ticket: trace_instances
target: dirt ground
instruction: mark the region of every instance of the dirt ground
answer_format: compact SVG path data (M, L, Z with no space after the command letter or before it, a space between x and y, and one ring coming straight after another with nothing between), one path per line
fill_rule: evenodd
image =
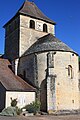
M59 116L46 115L44 116L33 116L29 117L25 116L11 117L0 116L0 120L80 120L80 115L69 115L61 116L63 115Z

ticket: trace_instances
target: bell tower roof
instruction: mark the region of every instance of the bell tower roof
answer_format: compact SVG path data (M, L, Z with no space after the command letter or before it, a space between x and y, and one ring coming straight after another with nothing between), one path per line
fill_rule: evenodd
M17 16L21 14L27 16L29 16L36 19L42 20L46 22L50 23L54 25L57 24L52 20L47 17L47 16L42 13L40 9L36 6L34 2L31 2L27 0L25 0L25 1L17 12L15 16L6 23L3 27L5 28L7 24L8 26L8 22L9 23Z
M34 2L29 2L31 1L26 0L21 7L18 12L21 14L25 14L24 15L32 17L38 19L42 20L46 22L48 22L52 24L57 24L55 22L51 20L41 12L39 8L36 6Z

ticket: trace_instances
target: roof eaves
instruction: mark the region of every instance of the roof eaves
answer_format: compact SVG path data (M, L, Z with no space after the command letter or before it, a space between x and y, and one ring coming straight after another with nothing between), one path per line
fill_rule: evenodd
M30 55L30 54L42 52L52 51L56 50L55 51L70 52L74 53L77 55L79 55L68 46L60 40L56 38L56 37L51 34L48 34L38 39L38 41L33 44L24 54L23 56ZM48 40L49 40L49 42L51 41L51 43L49 43L45 41ZM52 40L54 40L53 43L52 45ZM47 46L46 48L44 47ZM43 45L43 49L42 47Z
M36 90L24 89L26 90L18 89L6 89L6 91L11 91L15 92L13 91L18 92L35 92L37 90L35 89Z
M50 23L54 25L56 25L56 22L51 21L53 20L50 21L49 19L49 21L42 18L41 18L34 16L28 14L23 12L19 12L19 14L20 14L34 18L40 20Z
M8 24L12 22L14 18L15 20L16 16L17 18L19 14L18 11L7 23L3 25L3 28L5 28Z
M54 21L49 19L50 18L45 19L34 16L33 16L21 11L22 7L23 8L26 1L25 1L17 12L7 23L2 27L5 28L7 24L8 25L14 18L15 20L16 16L20 15L20 14L32 17L37 19L42 20L46 22L50 23L54 25L56 25L56 21L55 23ZM38 7L38 9L39 9L39 8ZM50 20L47 20L48 19Z
M55 51L58 52L56 51L63 52L70 52L77 55L78 57L79 55L74 51L70 51L58 50L42 50L40 51L28 52L25 53L21 58L35 53L37 54L45 52L54 51Z

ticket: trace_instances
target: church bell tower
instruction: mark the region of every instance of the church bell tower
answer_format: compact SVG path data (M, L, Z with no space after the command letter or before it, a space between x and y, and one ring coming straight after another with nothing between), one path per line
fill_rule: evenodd
M12 61L19 58L20 57L25 54L25 53L38 39L39 38L49 33L55 34L55 22L51 20L42 13L39 9L34 3L35 2L30 2L26 0L21 7L17 12L15 16L9 21L4 25L5 31L5 57L9 59L11 61Z

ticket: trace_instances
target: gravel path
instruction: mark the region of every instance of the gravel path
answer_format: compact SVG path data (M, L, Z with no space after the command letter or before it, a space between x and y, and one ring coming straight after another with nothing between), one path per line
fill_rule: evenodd
M61 116L63 115L59 116L46 115L44 116L36 116L28 117L22 116L14 117L10 117L0 116L0 120L80 120L80 115L69 115Z

